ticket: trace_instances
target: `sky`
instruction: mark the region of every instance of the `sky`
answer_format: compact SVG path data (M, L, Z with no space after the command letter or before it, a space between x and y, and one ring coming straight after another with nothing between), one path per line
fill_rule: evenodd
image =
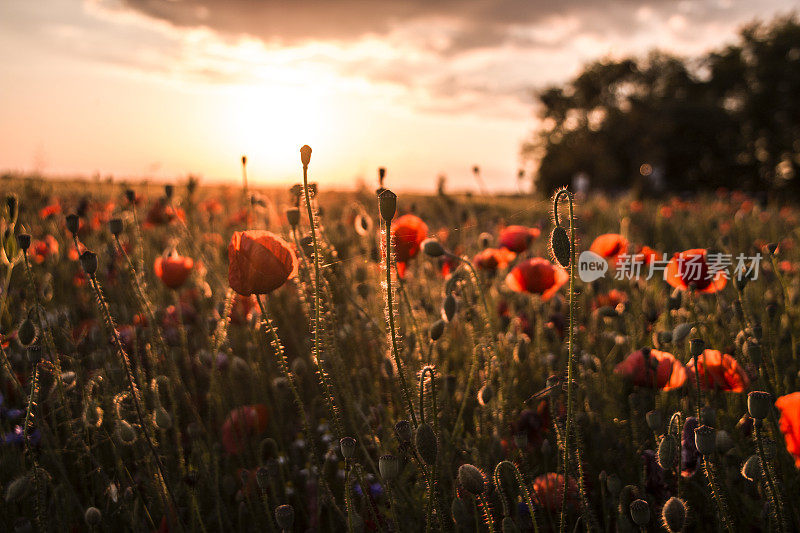
M54 176L95 175L171 181L193 174L207 181L240 180L240 156L247 155L250 182L264 186L292 184L300 179L299 147L308 143L313 149L310 178L328 188L351 188L362 182L373 187L379 166L387 167L387 185L396 190L433 191L439 175L446 175L449 190L476 190L472 167L478 164L482 180L493 191L516 191L518 169L533 166L520 158L520 146L536 126L534 90L569 80L589 61L645 53L654 47L688 57L732 42L743 23L787 13L797 4L788 0L438 0L5 0L0 3L0 171L38 172Z

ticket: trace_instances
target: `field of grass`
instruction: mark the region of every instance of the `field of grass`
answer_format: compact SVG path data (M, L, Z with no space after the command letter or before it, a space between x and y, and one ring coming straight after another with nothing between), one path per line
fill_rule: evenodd
M657 201L562 193L555 200L535 197L431 196L315 191L313 160L308 167L309 186L277 191L248 191L183 182L167 187L4 178L0 264L0 530L7 531L692 531L800 531L800 352L800 253L799 208L760 203L738 192ZM586 283L578 276L577 256L591 247L610 265L605 277ZM702 276L692 277L684 267L645 278L660 256L703 263ZM732 256L730 277L706 275L714 253ZM640 279L614 279L628 253L642 264ZM762 257L744 280L736 279L736 257ZM387 272L385 227L395 236Z

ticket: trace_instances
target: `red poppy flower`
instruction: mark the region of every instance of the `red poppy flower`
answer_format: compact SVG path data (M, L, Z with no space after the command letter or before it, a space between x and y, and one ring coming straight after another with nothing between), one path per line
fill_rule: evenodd
M628 300L628 295L624 292L617 289L613 289L605 294L600 294L595 297L592 303L592 308L595 309L606 306L611 307L615 307L621 303L626 303Z
M43 220L61 213L62 212L62 208L59 201L56 200L55 202L41 209L39 213L40 218Z
M222 442L225 449L229 454L236 455L244 451L246 439L258 435L266 430L268 419L268 410L266 405L262 404L256 404L237 407L230 411L223 424L222 429Z
M422 241L427 238L428 228L424 221L415 215L411 214L407 214L400 217L394 221L391 227L391 233L393 240L394 251L400 276L403 277L405 271L406 263L419 252Z
M44 239L35 242L28 250L28 254L32 259L32 260L38 264L42 263L50 257L58 254L59 250L59 245L57 240L51 235L46 235Z
M531 244L541 233L538 228L529 228L517 225L512 225L501 230L499 237L500 246L515 253L521 253L528 249Z
M749 385L749 379L746 373L734 358L727 354L722 354L719 350L707 349L699 358L699 381L702 389L712 389L735 392L743 392ZM693 357L686 365L690 380L694 380L695 364Z
M457 256L446 255L439 258L440 268L441 274L445 279L449 278L451 274L458 266L460 262Z
M658 252L655 250L645 245L640 248L638 252L634 255L633 260L634 261L643 263L645 265L650 265L654 260L658 258Z
M181 220L185 220L185 215L183 210L179 208L175 209L171 206L167 204L166 200L162 198L155 202L148 212L145 222L145 226L149 227L159 225L165 225L171 222L176 218Z
M509 264L516 257L516 253L506 248L486 248L480 252L473 258L473 262L477 268L494 273L499 269L505 269Z
M680 253L676 253L667 265L664 276L666 281L672 286L685 291L693 282L697 290L703 293L713 293L723 289L727 282L726 271L722 270L711 275L707 259L707 249L691 249Z
M627 253L628 247L628 241L622 235L614 233L609 233L598 236L592 243L589 250L614 263L615 263L619 255Z
M228 247L229 268L228 277L229 283L232 289L242 296L248 296L254 294L268 294L281 286L295 273L297 266L297 260L295 254L289 245L277 235L264 230L249 230L234 233Z
M194 266L194 261L190 258L181 256L175 252L169 255L157 257L154 263L154 268L156 276L161 279L166 286L172 289L177 289L186 282Z
M795 466L800 469L800 392L795 392L781 397L776 400L775 405L780 411L780 429L784 436L787 451L795 458Z
M616 365L614 372L621 375L632 384L643 387L657 388L666 391L679 388L684 385L687 378L686 368L670 353L652 349L644 348L633 352L627 356L625 360Z
M526 292L541 295L543 301L550 299L569 279L569 275L563 268L556 266L542 258L531 258L516 265L506 277L506 285L515 292Z
M536 477L533 482L533 487L537 498L543 507L555 512L560 509L564 493L564 479L563 475L551 472ZM567 502L571 505L576 505L578 501L578 487L576 481L569 476L567 486Z

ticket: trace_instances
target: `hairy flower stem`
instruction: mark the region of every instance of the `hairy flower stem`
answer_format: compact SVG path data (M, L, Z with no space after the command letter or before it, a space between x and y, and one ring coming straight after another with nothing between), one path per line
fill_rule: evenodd
M435 371L433 366L425 366L420 373L419 387L420 399L419 407L420 411L420 423L425 423L425 381L426 375L430 374L430 383L431 413L433 420L433 427L435 435L439 437L439 429L435 380ZM437 479L437 472L438 454L437 461L431 467L428 479L428 489L426 509L426 531L430 531L433 525L433 515L436 511ZM436 513L438 514L441 519L441 513Z
M730 533L734 533L735 531L728 507L726 496L717 476L712 462L709 457L703 455L703 464L706 475L712 490L712 496L717 506L724 528Z
M516 480L522 495L523 502L528 508L533 526L534 533L538 533L539 529L532 497L522 474L516 465L510 461L504 460L497 464L494 471L493 478L495 486L500 493L505 516L510 516L511 509L501 483L501 471L503 468L511 470Z
M386 282L386 297L388 321L389 325L393 358L397 367L402 392L406 406L414 427L416 428L418 424L415 412L411 398L398 348L393 303L393 295L392 272L391 231L388 222L384 222L385 230L385 260Z
M763 424L763 420L754 420L754 435L756 442L758 455L760 459L763 473L767 483L770 507L776 518L778 531L782 532L786 531L786 524L783 517L782 504L779 494L776 489L776 485L773 479L771 468L764 451L762 430Z
M564 436L564 450L563 454L564 480L566 486L569 476L570 438L573 421L573 403L574 399L573 368L575 308L575 249L574 206L572 194L566 189L560 189L554 197L553 209L554 219L558 225L558 205L561 197L565 196L568 201L569 207L570 247L569 280L569 331L567 373L567 409ZM567 495L568 491L564 489L562 499L559 532L564 533L566 526Z

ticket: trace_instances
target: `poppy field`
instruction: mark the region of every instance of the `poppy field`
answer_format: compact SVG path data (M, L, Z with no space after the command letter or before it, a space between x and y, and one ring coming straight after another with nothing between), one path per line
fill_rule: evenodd
M556 191L554 197L396 194L383 168L375 190L327 191L316 185L311 149L304 145L297 163L303 180L286 191L205 185L192 178L167 185L106 183L86 184L18 178L4 179L0 235L0 521L3 531L349 531L538 531L800 531L800 209L730 191L655 200ZM582 280L585 257L601 262L602 276Z

